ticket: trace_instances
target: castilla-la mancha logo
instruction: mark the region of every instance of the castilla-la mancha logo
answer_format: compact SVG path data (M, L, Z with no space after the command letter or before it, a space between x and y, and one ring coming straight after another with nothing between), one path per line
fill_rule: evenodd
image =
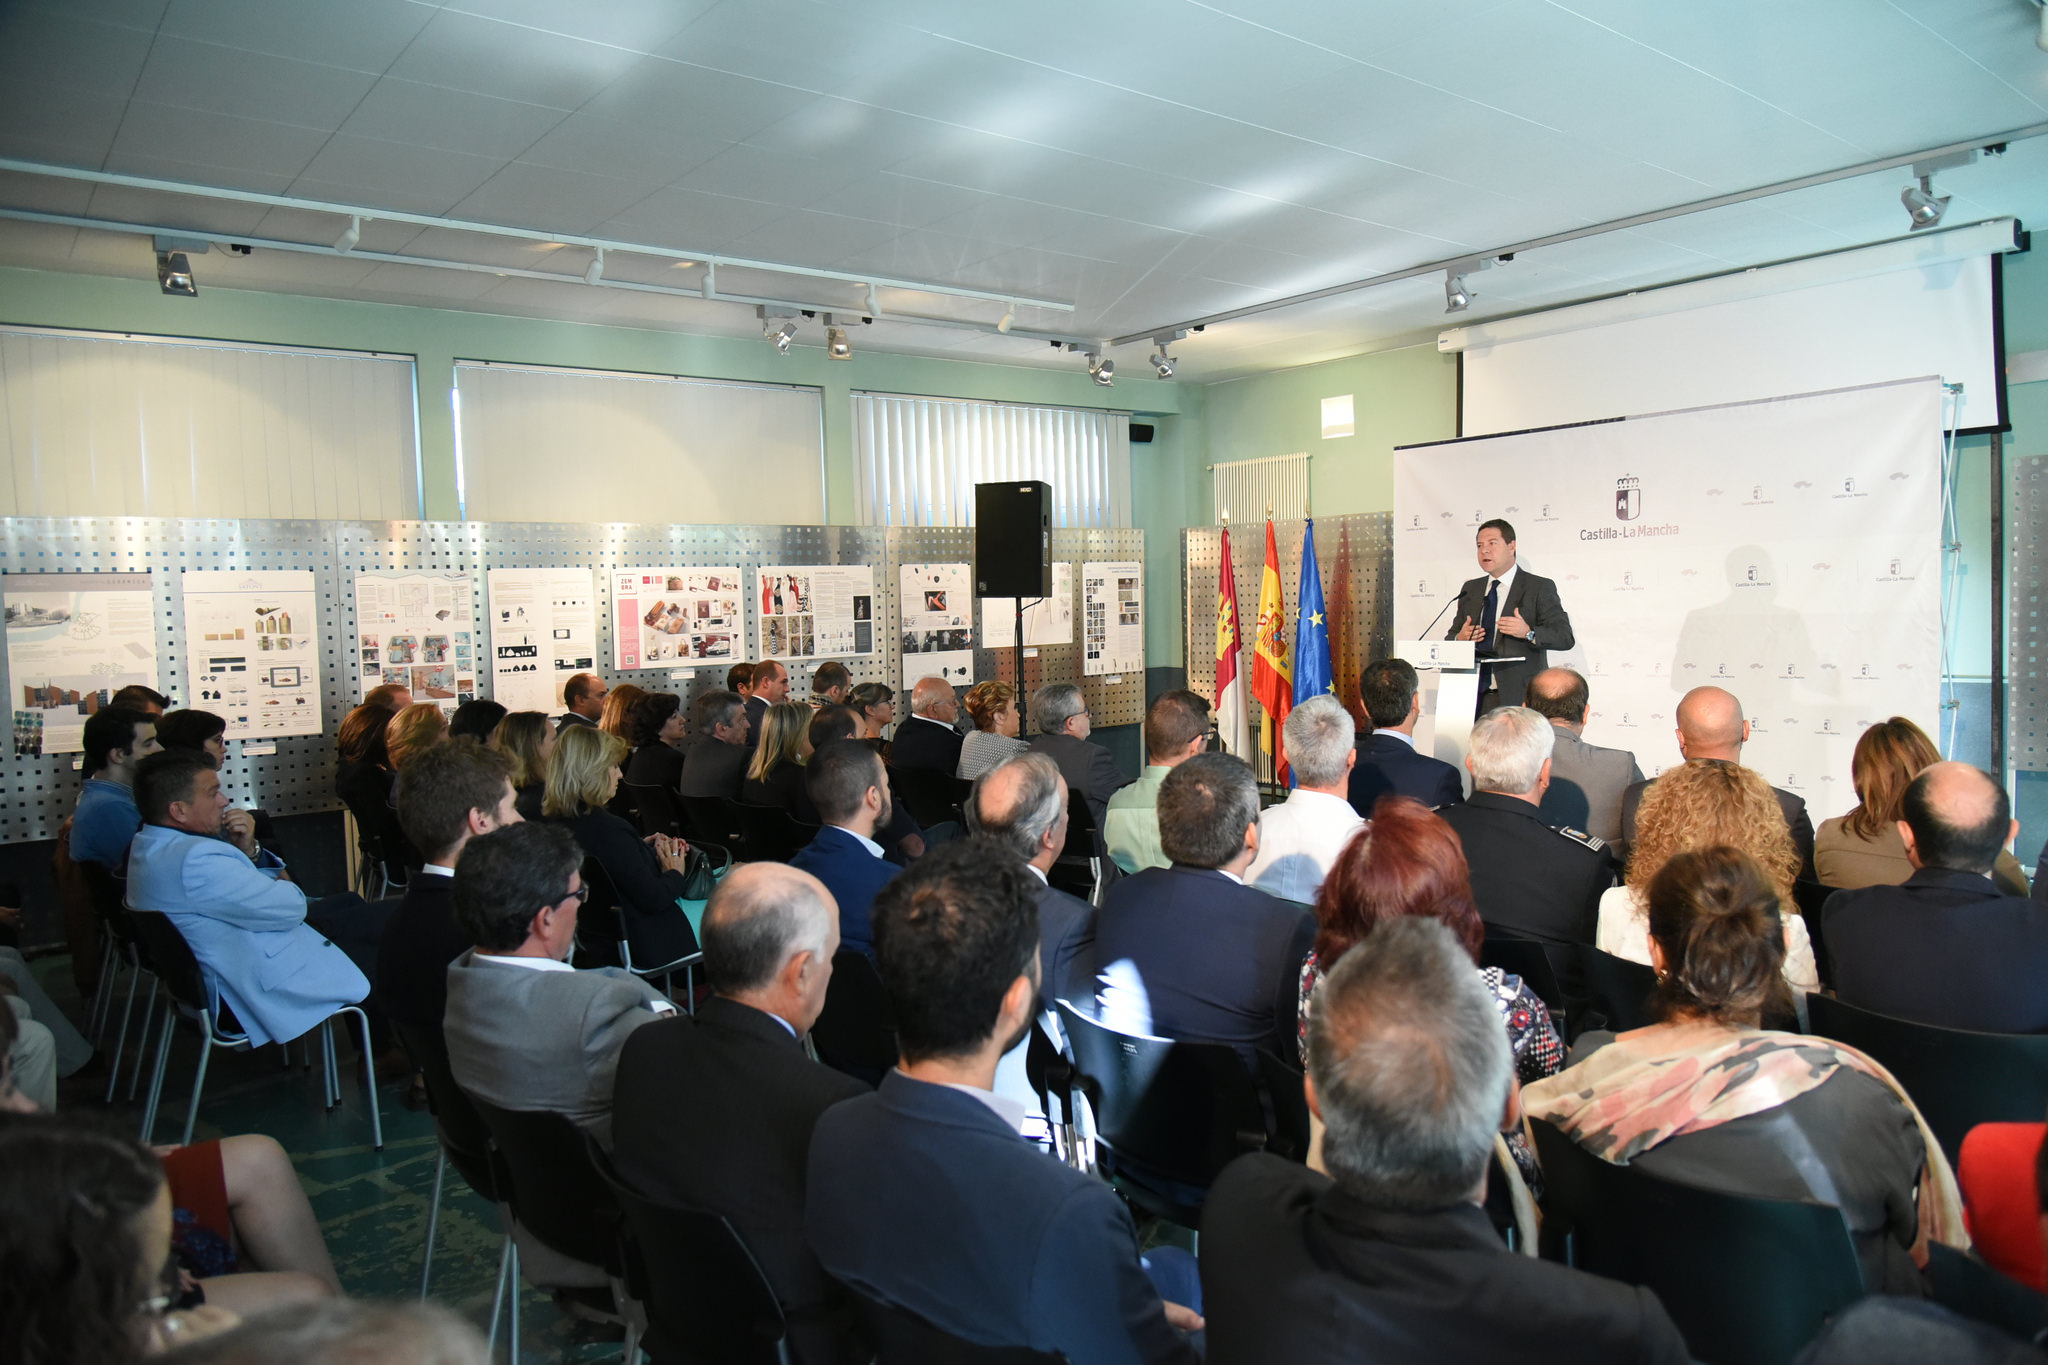
M1615 495L1615 515L1618 520L1629 521L1638 519L1641 511L1640 480L1632 475L1617 480Z

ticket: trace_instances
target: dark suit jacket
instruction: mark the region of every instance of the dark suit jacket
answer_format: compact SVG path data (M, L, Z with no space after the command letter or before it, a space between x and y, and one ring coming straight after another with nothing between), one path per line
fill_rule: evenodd
M376 996L390 1018L403 1024L440 1029L445 1013L447 965L474 944L469 934L457 925L453 914L452 877L424 869L411 876L406 892L386 925L379 945Z
M750 805L771 806L784 810L797 820L810 824L821 824L821 818L807 790L804 766L792 760L785 760L775 765L763 781L744 777L740 783L739 800Z
M571 726L595 726L596 722L573 711L565 711L557 720L557 735Z
M849 831L828 824L790 860L790 865L817 877L831 892L838 905L842 948L874 956L871 905L876 894L902 871L900 867L870 853Z
M811 1146L805 1223L808 1240L827 1272L865 1294L901 1306L952 1334L982 1345L1017 1345L1064 1354L1078 1365L1136 1365L1140 1362L1199 1362L1194 1346L1167 1323L1158 1294L1140 1264L1134 1224L1108 1184L1046 1157L976 1097L890 1071L877 1093L839 1103L819 1118Z
M1434 809L1456 804L1463 800L1462 778L1455 767L1431 756L1417 752L1413 746L1393 736L1370 733L1359 737L1356 745L1358 756L1349 780L1348 798L1355 811L1370 820L1373 806L1384 795L1408 796Z
M1085 798L1093 815L1097 832L1098 853L1103 853L1101 832L1104 826L1109 798L1130 781L1118 769L1114 759L1103 746L1068 735L1039 734L1030 741L1030 750L1053 758L1073 793Z
M833 1104L869 1092L861 1082L807 1058L801 1042L775 1017L733 1000L715 996L701 1004L695 1017L680 1015L642 1027L630 1036L618 1059L613 1105L613 1156L619 1171L635 1188L658 1200L725 1215L747 1243L787 1311L814 1313L839 1297L804 1240L805 1176L815 1121ZM824 1353L812 1352L803 1321L791 1324L805 1359L836 1360L828 1332Z
M1143 981L1156 1036L1231 1044L1250 1062L1257 1047L1269 1047L1284 1057L1288 1047L1298 1047L1296 1032L1300 967L1315 937L1316 923L1309 910L1231 881L1220 872L1178 865L1144 870L1112 886L1096 919L1095 960L1101 971L1128 959Z
M888 761L890 766L903 769L940 771L950 776L956 773L964 736L950 726L910 714L897 724Z
M1537 807L1514 796L1476 791L1465 804L1439 812L1460 838L1470 871L1473 897L1482 920L1518 936L1554 943L1595 943L1599 897L1613 885L1614 863L1609 854L1542 822Z
M1773 787L1801 862L1800 878L1810 881L1818 881L1814 863L1815 832L1803 798L1793 793ZM1656 779L1652 778L1634 783L1623 792L1621 815L1621 842L1625 848L1634 842L1637 813L1644 794ZM1701 760L1713 762L1725 762L1729 760Z
M737 799L750 754L747 747L705 737L694 744L685 756L680 779L680 791L683 796Z
M632 751L623 767L622 780L636 785L662 787L672 792L678 791L686 756L666 743L658 741L637 748Z
M659 966L698 951L697 939L687 916L677 903L685 888L682 873L663 868L657 855L633 826L611 811L595 809L564 821L587 856L598 863L613 883L634 953L634 966L643 969Z
M1219 1175L1204 1207L1201 1267L1209 1365L1316 1365L1336 1361L1474 1362L1513 1359L1609 1365L1684 1365L1690 1358L1685 1342L1652 1292L1510 1252L1479 1207L1465 1204L1421 1213L1377 1208L1317 1173L1271 1154L1242 1156Z
M744 702L744 710L747 722L747 734L744 748L751 753L758 745L760 728L769 705L763 698L749 696Z
M2002 1033L2048 1033L2048 908L2033 899L2003 895L1988 877L1944 869L1920 868L1904 884L1838 891L1823 906L1822 923L1838 996L1847 1003L1889 1015L1943 1027Z
M1085 901L1048 884L1038 885L1037 900L1040 928L1041 1006L1049 1008L1053 1000L1065 998L1084 1010L1093 997L1095 908Z
M1502 705L1521 705L1530 679L1548 667L1548 651L1571 649L1575 642L1570 620L1562 606L1555 582L1518 567L1505 599L1498 604L1497 621L1519 610L1533 632L1528 639L1497 632L1490 651L1485 641L1478 642L1481 662L1490 662ZM1490 576L1483 575L1464 582L1446 639L1454 639L1465 622L1481 624Z

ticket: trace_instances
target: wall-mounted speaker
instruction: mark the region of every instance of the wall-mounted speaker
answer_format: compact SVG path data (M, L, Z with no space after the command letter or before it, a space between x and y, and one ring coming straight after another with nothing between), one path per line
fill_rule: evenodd
M975 572L978 597L1045 598L1051 591L1050 526L1052 513L1050 485L1040 480L976 484L975 513Z

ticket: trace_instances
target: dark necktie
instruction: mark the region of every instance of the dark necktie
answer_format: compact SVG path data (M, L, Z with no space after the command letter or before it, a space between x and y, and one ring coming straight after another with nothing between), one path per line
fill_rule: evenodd
M1490 653L1495 643L1499 601L1499 579L1492 579L1489 584L1482 615L1482 650ZM1479 675L1479 699L1482 706L1493 681L1491 664L1481 663Z

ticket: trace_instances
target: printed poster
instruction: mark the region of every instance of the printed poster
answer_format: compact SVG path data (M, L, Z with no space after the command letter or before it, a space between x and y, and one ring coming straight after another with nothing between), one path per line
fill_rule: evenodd
M434 701L448 714L477 695L474 626L470 575L460 572L371 571L358 574L356 583L360 695L385 683L407 687L416 702Z
M228 740L322 734L316 582L312 570L189 570L180 575L192 705L223 717Z
M490 569L486 572L493 671L492 698L511 710L536 710L557 716L567 709L562 698L564 683L577 672L597 672L595 590L591 569L579 567Z
M1056 561L1051 564L1052 593L1042 601L1028 605L1024 609L1024 646L1029 647L1070 644L1073 640L1073 562ZM981 643L983 648L1015 648L1015 598L988 597L981 599Z
M742 630L743 578L738 567L700 569L651 568L616 569L612 575L614 667L620 670L730 663Z
M1133 562L1092 562L1083 564L1083 674L1089 676L1144 672L1144 620L1142 564Z
M766 566L755 570L755 600L758 612L759 656L763 659L796 660L875 654L874 574L871 565Z
M81 752L83 725L123 687L138 684L155 688L157 679L152 582L149 573L11 573L4 575L4 609L8 677L13 705L15 755Z
M973 682L972 605L972 568L968 563L949 564L907 564L900 566L902 687L907 694L922 677L939 677L962 689Z

